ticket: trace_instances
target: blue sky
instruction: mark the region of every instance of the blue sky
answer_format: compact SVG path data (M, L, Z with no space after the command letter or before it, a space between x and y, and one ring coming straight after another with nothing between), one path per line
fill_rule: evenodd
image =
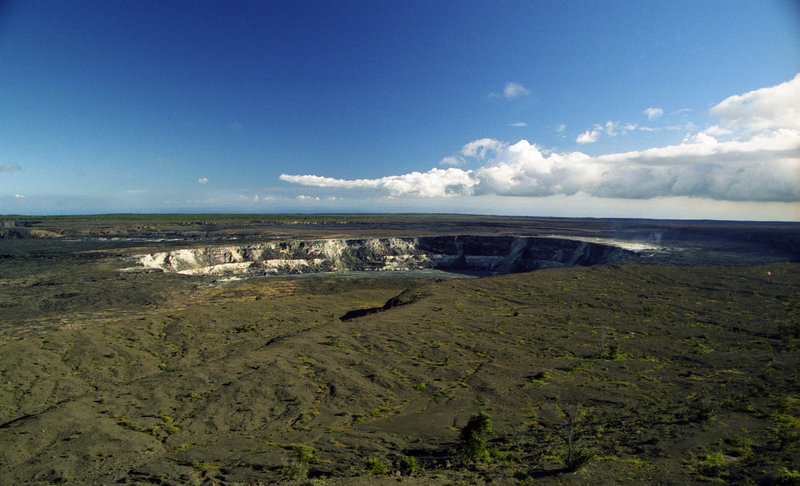
M0 16L0 213L43 214L122 212L295 212L422 211L568 216L800 220L800 3L793 1L578 1L158 2L144 1L55 1L2 3Z

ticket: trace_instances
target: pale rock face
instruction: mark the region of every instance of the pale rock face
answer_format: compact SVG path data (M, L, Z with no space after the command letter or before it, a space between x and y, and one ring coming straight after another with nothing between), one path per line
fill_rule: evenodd
M624 257L627 252L618 246L562 238L504 237L460 235L411 238L391 238L300 240L258 243L247 245L181 249L137 256L138 268L153 269L191 275L271 275L327 272L409 270L431 268L459 271L471 270L496 273L507 273L562 266L581 266L608 263Z
M241 274L246 273L249 267L252 266L253 262L236 262L234 263L224 263L215 265L196 267L198 268L190 268L178 271L177 273L188 275L224 275Z

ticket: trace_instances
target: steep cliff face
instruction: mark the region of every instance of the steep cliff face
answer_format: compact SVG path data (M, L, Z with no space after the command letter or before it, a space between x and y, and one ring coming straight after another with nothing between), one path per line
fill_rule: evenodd
M552 267L597 265L616 261L624 257L627 251L615 246L560 238L514 237L501 237L461 235L411 238L332 239L268 242L239 246L226 246L184 249L137 256L139 267L188 274L232 275L241 274L290 274L328 272L409 270L431 268L454 271L474 271L496 273L520 272Z

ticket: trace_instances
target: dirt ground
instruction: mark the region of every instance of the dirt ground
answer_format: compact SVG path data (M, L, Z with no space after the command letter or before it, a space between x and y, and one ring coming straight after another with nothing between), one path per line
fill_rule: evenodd
M581 484L685 484L705 481L735 484L798 484L800 457L800 264L776 262L747 267L632 265L549 270L493 277L445 280L386 278L267 278L225 283L206 278L158 273L121 273L112 251L93 258L83 253L49 260L42 253L0 260L0 478L2 484ZM473 414L488 413L493 432L485 434L485 451L468 456L462 432ZM355 309L382 309L342 321Z

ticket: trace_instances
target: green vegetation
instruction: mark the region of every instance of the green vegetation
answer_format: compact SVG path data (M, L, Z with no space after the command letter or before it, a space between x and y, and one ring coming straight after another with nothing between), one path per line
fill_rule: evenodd
M406 475L410 475L418 470L418 464L416 458L403 455L395 461L395 467L401 474Z
M367 458L365 461L364 471L366 475L371 476L379 476L384 475L388 473L388 467L382 462L376 458Z
M280 469L281 474L284 478L292 480L302 479L307 477L309 469L309 465L314 459L313 452L313 448L303 445L291 445L291 458L288 464Z
M541 385L545 383L549 377L548 371L544 370L538 372L531 377L530 380L531 383L537 385Z
M459 437L459 444L457 448L457 454L460 461L466 463L488 461L490 457L487 447L487 440L491 438L494 434L491 417L490 415L482 411L471 416L467 424L461 429Z
M721 452L719 451L709 454L707 454L702 458L691 460L685 463L687 468L691 471L697 474L701 478L709 480L718 480L722 479L728 475L727 468L731 460Z
M781 467L778 473L775 477L775 484L782 486L795 486L800 485L800 470L791 469L791 470L784 466L785 467Z

